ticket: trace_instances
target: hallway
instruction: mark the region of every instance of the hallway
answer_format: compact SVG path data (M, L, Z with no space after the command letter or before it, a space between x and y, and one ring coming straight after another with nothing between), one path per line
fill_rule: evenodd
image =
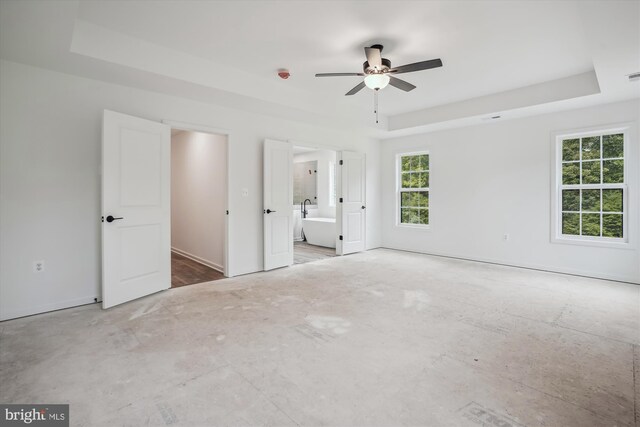
M224 278L224 275L220 272L174 252L171 252L171 287L174 288L194 284L218 280Z

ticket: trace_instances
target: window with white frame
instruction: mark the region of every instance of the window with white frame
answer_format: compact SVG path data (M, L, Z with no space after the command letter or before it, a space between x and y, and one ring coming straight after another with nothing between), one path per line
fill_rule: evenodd
M578 240L608 242L625 242L627 238L627 188L625 178L625 145L626 133L621 131L582 134L557 138L558 173L558 230L558 237Z
M410 225L425 226L429 224L429 154L425 152L418 153L410 153L398 155L398 171L399 175L398 180L398 223L402 225Z

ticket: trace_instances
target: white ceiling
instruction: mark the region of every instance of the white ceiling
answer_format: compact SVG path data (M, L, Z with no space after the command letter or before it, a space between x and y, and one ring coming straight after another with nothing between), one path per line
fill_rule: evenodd
M247 106L253 99L290 113L292 109L326 118L351 118L372 124L372 92L366 89L351 98L343 95L360 81L357 77L314 78L316 72L360 72L364 58L363 47L378 42L385 45L383 55L397 65L441 57L444 67L400 76L419 87L408 94L390 87L380 93L380 110L383 115L382 128L387 126L387 117L416 128L437 110L443 121L453 120L437 108L561 79L594 72L601 94L594 91L575 92L574 98L584 98L584 105L640 97L640 83L629 84L623 76L640 70L640 3L636 1L205 1L57 1L6 0L0 3L0 57L145 88L162 75L164 89L190 97L224 93L228 102L236 95L235 106ZM526 91L516 92L524 96L519 105L539 107L540 100L524 98ZM275 72L283 66L292 72L289 80L280 80ZM486 102L487 115L501 104ZM555 98L548 109L557 104Z

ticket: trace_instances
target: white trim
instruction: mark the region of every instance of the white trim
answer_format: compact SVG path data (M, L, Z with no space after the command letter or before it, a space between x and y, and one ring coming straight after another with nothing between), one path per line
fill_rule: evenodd
M328 206L335 208L337 203L337 176L336 163L335 159L334 161L329 161L329 201Z
M187 252L179 249L172 246L171 251L177 254L188 258L193 261L203 265L211 268L219 272L225 274L222 266L218 264Z
M631 235L630 218L632 211L630 207L630 195L634 184L629 185L631 180L630 169L637 167L631 143L633 123L619 123L616 124L563 131L551 132L551 194L550 241L554 243L623 249L635 249L636 243ZM570 190L593 189L623 189L623 238L612 238L596 236L575 236L562 234L562 189ZM582 184L562 185L562 167L564 163L575 163L579 165L583 162L581 145L579 160L570 162L562 162L562 140L607 135L622 132L624 141L624 174L623 183L609 184ZM602 165L603 157L602 151L598 160ZM580 167L580 178L583 171ZM603 171L601 166L601 181ZM603 215L600 210L598 214Z
M214 134L221 135L225 135L229 136L232 132L228 129L211 127L204 125L176 121L170 120L162 120L162 123L169 125L172 128L184 130L188 131L209 133Z
M0 321L4 321L17 318L45 313L58 310L67 309L83 305L92 304L99 302L100 298L99 294L94 296L87 296L70 300L61 301L54 303L31 307L20 308L16 309L4 310L0 314Z
M279 140L290 143L294 146L307 148L317 150L332 151L337 152L342 150L343 148L338 146L324 143L304 142L297 140L290 139L272 138L265 138L268 139Z

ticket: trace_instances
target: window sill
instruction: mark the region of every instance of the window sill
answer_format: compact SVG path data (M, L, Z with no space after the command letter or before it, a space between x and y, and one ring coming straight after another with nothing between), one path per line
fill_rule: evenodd
M630 244L628 241L621 240L619 241L607 241L592 239L575 238L567 237L555 237L551 238L551 243L561 244L565 244L589 247L597 247L613 249L635 249L635 246Z
M400 228L414 229L425 230L430 230L430 225L409 224L397 224L399 223L395 224L395 227Z

